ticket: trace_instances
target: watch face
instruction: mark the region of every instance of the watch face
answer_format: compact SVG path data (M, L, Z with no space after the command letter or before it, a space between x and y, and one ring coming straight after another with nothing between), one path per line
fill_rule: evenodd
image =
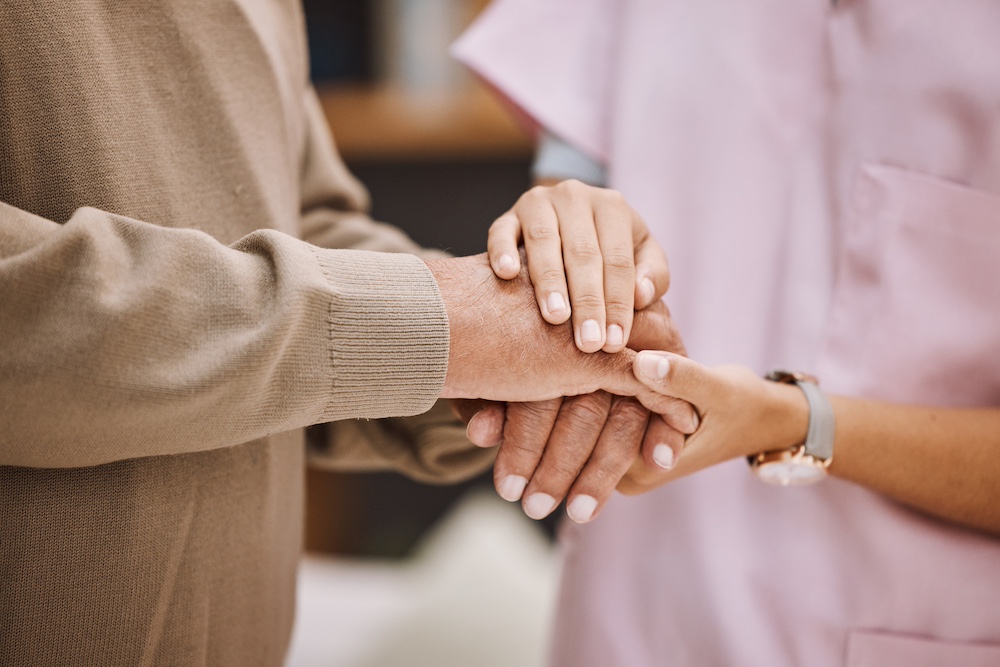
M782 486L795 486L812 484L821 480L827 475L826 470L820 466L793 460L767 462L759 466L756 471L759 477L764 481L770 484Z

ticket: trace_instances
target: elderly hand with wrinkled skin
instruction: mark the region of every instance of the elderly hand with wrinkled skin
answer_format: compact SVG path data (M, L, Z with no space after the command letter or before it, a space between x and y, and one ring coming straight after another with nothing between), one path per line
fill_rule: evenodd
M451 347L443 397L515 401L506 417L496 470L498 488L505 498L523 497L527 513L537 518L547 515L568 492L575 520L590 520L636 458L649 413L637 402L621 398L630 395L666 416L666 432L677 442L696 425L694 412L687 403L667 398L645 388L630 371L635 352L585 354L576 348L571 325L553 326L543 321L535 305L532 287L525 271L514 281L497 280L484 256L427 262L439 283L451 326ZM679 341L665 308L660 305L637 316L633 337L647 337L657 348L678 349ZM493 406L470 423L470 437L481 444L495 444L504 418L501 406ZM468 404L458 410L468 414ZM601 428L594 428L599 416Z
M639 464L648 475L667 473L685 445L685 434L695 428L696 422L685 423L682 431L668 425L663 416L650 412L636 398L613 395L603 391L580 396L533 403L481 404L463 406L458 412L469 421L469 439L481 446L500 445L494 467L494 481L499 494L510 502L521 501L526 514L533 519L545 518L565 497L568 517L581 524L594 519L626 474L636 471ZM683 344L664 305L660 303L635 315L632 344L643 348L670 349L684 354ZM678 424L692 417L687 402L662 403L660 409L673 414L671 421ZM667 464L663 462L663 449L669 452Z
M537 401L592 393L601 390L624 396L636 396L650 408L669 411L665 404L683 402L666 398L646 387L633 376L631 366L636 351L627 349L617 353L584 353L576 348L571 325L552 326L544 321L537 310L530 281L524 271L514 280L501 280L494 275L485 254L468 257L431 260L426 262L438 284L447 313L450 329L450 342L448 368L441 396L445 398L478 398L499 401ZM688 419L693 413L687 405Z

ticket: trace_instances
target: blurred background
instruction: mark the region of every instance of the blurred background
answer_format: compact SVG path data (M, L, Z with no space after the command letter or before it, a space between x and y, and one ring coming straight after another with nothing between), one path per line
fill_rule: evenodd
M310 470L308 478L306 558L301 569L296 629L288 664L292 667L345 666L349 667L542 665L557 575L551 538L562 509L540 525L497 497L489 474L457 486L437 487L416 484L397 474L338 474ZM487 0L305 0L313 77L339 149L352 172L370 189L374 218L400 226L420 243L462 255L484 252L487 228L528 187L532 142L483 87L448 56L448 46L485 6Z

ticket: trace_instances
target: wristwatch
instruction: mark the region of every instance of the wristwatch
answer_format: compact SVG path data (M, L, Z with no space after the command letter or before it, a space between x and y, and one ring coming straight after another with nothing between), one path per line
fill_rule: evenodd
M760 479L767 483L782 486L796 486L816 483L825 478L833 457L834 431L834 412L828 399L818 386L818 378L803 373L777 370L766 375L766 380L797 385L805 394L809 409L809 423L805 442L787 449L767 451L746 457L752 469Z

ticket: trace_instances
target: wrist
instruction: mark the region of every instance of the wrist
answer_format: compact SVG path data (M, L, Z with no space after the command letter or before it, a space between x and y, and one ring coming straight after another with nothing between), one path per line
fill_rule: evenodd
M477 382L481 383L481 370L476 362L480 355L480 348L486 343L489 333L482 328L486 324L476 314L481 312L476 307L477 302L489 297L482 288L485 281L496 281L485 254L474 256L425 260L427 266L438 285L448 321L449 340L447 369L441 398L464 398L477 397Z
M760 451L786 449L802 444L807 438L810 411L808 402L802 390L797 385L760 380L765 389L766 405L763 417L764 427L758 431L763 435L762 440L754 443L754 449L745 453L749 456Z
M765 377L768 381L799 388L806 403L807 426L805 435L800 443L796 437L795 444L778 449L765 450L748 457L749 464L763 482L784 486L812 484L825 478L833 456L834 414L828 398L819 388L817 379L807 374L782 370L774 370ZM781 423L789 428L785 433L790 434L800 430L794 426L798 421L793 411ZM786 403L789 408L793 403Z
M450 265L453 260L445 258L424 260L428 268L437 284L445 309L448 326L448 355L446 375L441 394L441 398L454 398L459 397L453 386L455 379L454 375L458 365L455 361L456 348L455 329L458 324L454 276L453 269Z

